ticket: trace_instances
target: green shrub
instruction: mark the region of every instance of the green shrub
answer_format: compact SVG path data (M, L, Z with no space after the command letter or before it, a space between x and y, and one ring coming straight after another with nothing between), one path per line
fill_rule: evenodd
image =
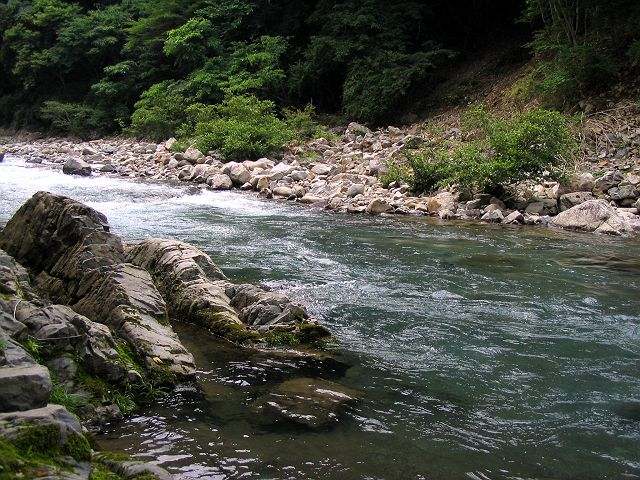
M328 130L316 121L316 111L313 105L309 104L303 109L283 109L284 121L287 126L294 134L295 138L302 141L322 137L327 138L333 136Z
M179 82L166 81L155 84L143 93L140 99L135 105L135 110L131 119L131 131L134 135L156 141L161 141L173 136L185 120L185 111L187 107L187 101L181 91L182 86Z
M105 113L95 107L86 105L81 103L70 103L55 101L46 101L42 106L40 110L40 117L50 125L51 129L55 132L65 134L69 134L83 138L87 138L108 130L111 128L110 122Z
M388 188L390 184L394 182L405 183L412 183L413 181L412 172L411 168L394 161L392 161L387 164L387 172L383 173L380 177L380 181L385 188Z
M463 190L472 191L491 190L497 186L519 181L562 166L565 160L573 153L576 143L571 131L568 119L558 112L541 109L535 109L514 116L508 119L499 119L488 113L482 106L471 108L463 118L463 124L465 128L477 129L482 138L475 141L459 144L449 149L443 147L424 150L407 156L413 172L412 179L412 189L417 193L429 192L456 184Z
M224 154L227 159L235 159L256 158L267 155L281 148L292 139L293 133L284 122L275 116L273 102L261 100L253 96L235 96L226 98L222 104L213 106L201 106L193 132L193 137L197 148L204 153L213 150L218 150Z
M54 380L49 401L49 403L65 406L64 407L72 413L78 413L80 408L87 405L90 400L89 395L80 393L75 393L69 392L65 386Z
M640 40L637 40L632 43L627 52L627 55L631 61L632 65L636 66L640 66Z

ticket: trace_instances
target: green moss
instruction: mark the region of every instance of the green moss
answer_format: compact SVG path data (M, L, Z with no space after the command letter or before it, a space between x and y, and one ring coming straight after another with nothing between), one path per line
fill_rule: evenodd
M270 331L263 336L263 340L269 345L274 346L295 346L300 344L300 340L297 334L294 332L279 330L273 330L275 331Z
M58 447L60 436L60 430L58 425L48 424L50 425L26 425L21 427L17 436L13 443L18 450L27 454L46 455L50 455L58 453Z
M88 440L82 435L71 433L67 438L67 440L63 447L63 452L78 461L89 461L91 458L91 449Z
M326 328L316 324L312 323L303 323L298 327L297 336L300 342L304 344L311 344L316 343L320 341L325 341L331 338L331 334Z
M0 340L0 352L2 352L8 347L8 343L5 341L1 339Z
M122 342L118 342L115 349L118 354L120 362L129 370L134 370L141 374L144 374L144 369L138 361L137 357L126 343Z
M41 473L45 470L59 470L60 466L54 455L49 452L33 452L17 446L0 437L0 480L10 480L36 478L36 472Z
M242 344L258 340L260 336L257 332L249 329L244 324L239 324L229 319L226 312L219 312L211 310L202 310L197 313L197 319L200 324L207 327L214 335L222 337L234 343Z

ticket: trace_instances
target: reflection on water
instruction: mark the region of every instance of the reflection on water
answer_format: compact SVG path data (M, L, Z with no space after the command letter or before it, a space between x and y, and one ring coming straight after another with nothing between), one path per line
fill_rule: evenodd
M191 242L206 250L233 280L258 282L292 294L332 328L351 367L339 382L364 393L364 400L352 408L341 425L332 431L312 432L267 429L254 419L247 406L270 384L291 376L284 363L229 350L183 326L178 331L198 360L202 390L183 389L148 411L125 422L102 440L106 447L123 449L141 458L151 459L185 478L472 479L540 478L559 479L633 478L640 473L640 425L637 412L640 399L640 318L638 262L640 243L636 240L570 234L543 229L520 229L435 222L423 219L389 219L333 215L235 193L191 192L181 187L101 178L73 178L11 159L0 166L0 224L35 190L51 190L85 201L107 215L114 230L129 240L161 235Z

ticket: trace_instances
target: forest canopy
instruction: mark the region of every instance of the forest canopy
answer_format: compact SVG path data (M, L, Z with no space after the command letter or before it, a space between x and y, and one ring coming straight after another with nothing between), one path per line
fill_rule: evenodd
M390 123L415 95L425 95L451 64L499 37L531 32L529 39L518 37L524 46L529 40L532 53L543 56L537 82L545 92L569 100L583 90L606 83L619 72L622 63L640 62L640 9L634 0L473 0L398 1L394 0L10 0L0 5L0 72L0 123L7 126L45 128L54 132L84 136L124 131L159 141L177 133L188 135L205 124L236 124L227 116L259 111L279 122L282 112L311 105L316 109L372 124ZM215 115L197 124L191 116L195 112ZM269 119L270 125L254 125L258 129L280 127Z

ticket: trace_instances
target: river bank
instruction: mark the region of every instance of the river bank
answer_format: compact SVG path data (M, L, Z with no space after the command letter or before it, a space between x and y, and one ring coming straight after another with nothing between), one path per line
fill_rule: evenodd
M264 359L286 362L288 371L277 384L250 405L253 414L266 424L279 423L311 429L329 428L339 421L343 409L360 395L327 379L342 376L348 367L318 349L331 333L286 296L251 284L232 284L205 253L185 243L171 240L148 239L134 244L125 244L111 232L106 216L69 198L40 191L21 206L0 232L0 441L2 478L40 478L78 480L112 479L167 480L173 478L167 471L152 464L94 451L85 433L103 431L145 405L153 404L160 388L172 390L181 384L198 391L195 360L172 329L173 321L196 325L213 338L263 354Z
M172 152L173 140L158 144L118 138L81 142L52 138L7 138L2 148L10 155L20 156L31 162L48 162L62 166L67 173L83 175L95 174L180 182L214 190L237 189L256 192L261 196L291 201L341 213L364 213L374 215L412 215L518 225L540 225L571 230L619 235L637 235L640 231L640 172L626 164L609 164L609 170L595 170L592 164L587 164L562 185L554 181L525 182L514 187L515 195L502 199L483 194L467 200L455 191L441 191L431 196L412 196L408 185L390 184L386 189L381 181L390 160L411 145L424 140L416 127L404 130L392 127L374 132L359 124L351 124L341 137L331 140L320 139L293 147L278 157L242 162L225 162L213 152L206 156L192 148L184 152Z

